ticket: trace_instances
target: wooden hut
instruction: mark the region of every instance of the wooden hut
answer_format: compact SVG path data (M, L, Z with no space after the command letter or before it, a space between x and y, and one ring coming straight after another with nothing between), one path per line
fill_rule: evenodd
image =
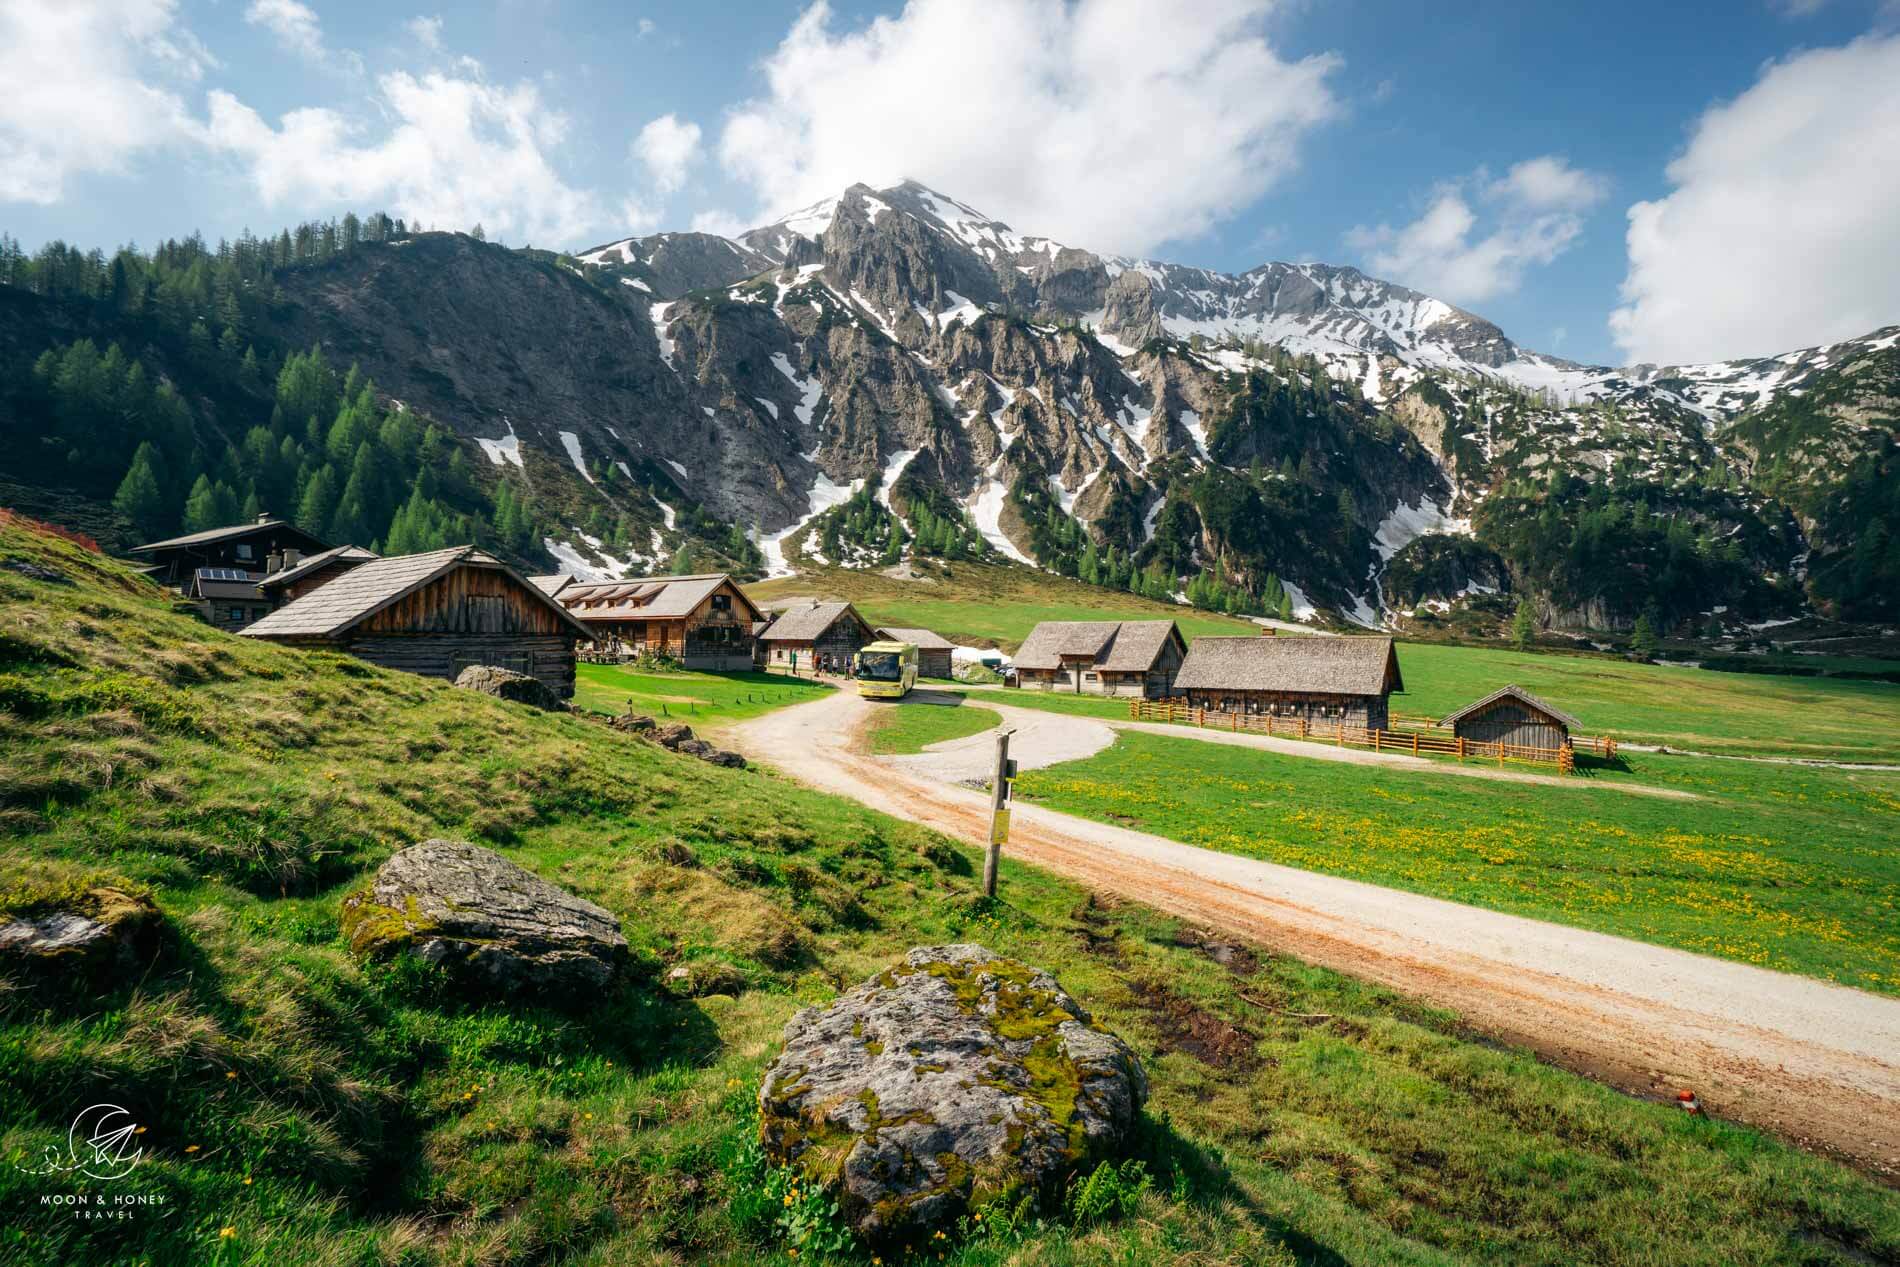
M200 569L236 570L252 574L254 583L273 570L268 563L274 555L282 566L327 549L327 544L293 525L265 515L250 523L212 529L134 547L128 552L144 561L146 574L158 582L189 593Z
M582 582L569 577L536 577L532 582L591 630L593 650L613 659L647 654L660 655L679 660L688 668L707 671L740 671L755 667L755 629L764 616L727 573L638 578L606 582Z
M877 640L908 643L918 647L918 676L926 678L948 679L952 677L952 656L954 645L934 632L920 628L881 626L873 630Z
M1473 741L1553 750L1571 746L1571 732L1580 726L1574 717L1514 685L1507 685L1444 718L1440 724L1453 730L1458 737Z
M1122 696L1157 698L1171 693L1188 648L1173 620L1150 621L1042 622L1035 627L1011 660L1020 688Z
M1388 695L1405 690L1391 637L1197 637L1175 679L1175 688L1195 707L1221 711L1271 715L1326 726L1337 725L1383 729L1389 725Z
M315 590L322 585L361 564L379 558L374 552L354 545L343 545L303 558L286 558L284 566L272 568L258 584L259 590L272 607L280 607Z
M766 664L788 667L826 666L832 671L847 672L851 657L865 644L875 640L876 634L849 602L814 602L788 608L778 614L760 637L761 644L766 648Z
M567 698L574 690L577 641L592 636L567 610L495 557L472 545L364 562L241 631L243 635L292 644L334 647L386 667L451 679L471 665L493 665L531 674Z

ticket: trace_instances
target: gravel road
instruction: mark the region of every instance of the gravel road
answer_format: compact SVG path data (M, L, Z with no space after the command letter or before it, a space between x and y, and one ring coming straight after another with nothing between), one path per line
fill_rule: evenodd
M1639 1095L1672 1100L1678 1087L1693 1088L1711 1112L1762 1126L1805 1145L1841 1156L1893 1183L1900 1180L1900 1000L1703 956L1211 851L1018 803L1006 852L1013 857L1306 960L1384 984L1459 1012L1475 1028ZM987 734L948 743L917 757L878 760L866 754L861 732L877 705L843 692L734 726L725 741L806 783L972 843L987 831L987 794L959 781L987 775L993 739ZM984 699L1020 731L1011 752L1026 769L1098 750L1114 727L1089 719L1002 706Z

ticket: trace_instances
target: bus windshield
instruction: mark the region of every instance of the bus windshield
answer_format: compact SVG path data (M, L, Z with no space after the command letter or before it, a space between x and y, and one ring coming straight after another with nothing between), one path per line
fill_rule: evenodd
M900 681L902 676L901 656L895 652L864 652L859 655L857 676L859 680L882 681Z

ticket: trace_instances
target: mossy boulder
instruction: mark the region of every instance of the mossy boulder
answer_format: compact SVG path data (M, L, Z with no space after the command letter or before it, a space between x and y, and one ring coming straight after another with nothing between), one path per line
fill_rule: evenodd
M488 849L460 841L433 839L400 851L382 865L368 887L344 899L340 923L353 952L367 958L409 953L442 968L461 981L495 993L583 993L605 988L628 963L628 945L613 914L552 884Z
M1104 1028L1047 973L970 943L916 948L905 959L825 1007L802 1010L785 1028L785 1050L768 1072L759 1094L762 1142L769 1155L832 1190L846 1216L867 1241L891 1241L952 1224L967 1210L997 1196L1027 1192L1053 1194L1067 1176L1123 1150L1146 1096L1146 1077L1134 1052Z
M458 688L471 690L550 711L565 711L568 706L555 690L531 675L497 666L472 665L462 670L452 684Z
M161 922L158 908L144 892L114 884L92 884L82 888L13 903L13 909L0 916L0 972L17 973L29 979L91 982L121 974L133 974L149 964L159 948Z

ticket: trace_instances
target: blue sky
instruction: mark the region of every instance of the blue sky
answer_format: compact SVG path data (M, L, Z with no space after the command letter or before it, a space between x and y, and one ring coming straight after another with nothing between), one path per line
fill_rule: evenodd
M393 6L346 0L0 0L0 82L27 88L0 96L0 225L31 247L56 236L90 245L271 228L304 217L384 207L447 229L482 219L493 237L569 248L656 228L742 228L855 180L913 175L1018 227L1073 243L1238 271L1276 257L1351 263L1479 311L1527 346L1596 363L1767 354L1900 319L1900 183L1869 156L1900 153L1900 13L1873 0L1738 0L1722 5L1464 3L1058 0L913 0L913 4L632 4L556 0Z

